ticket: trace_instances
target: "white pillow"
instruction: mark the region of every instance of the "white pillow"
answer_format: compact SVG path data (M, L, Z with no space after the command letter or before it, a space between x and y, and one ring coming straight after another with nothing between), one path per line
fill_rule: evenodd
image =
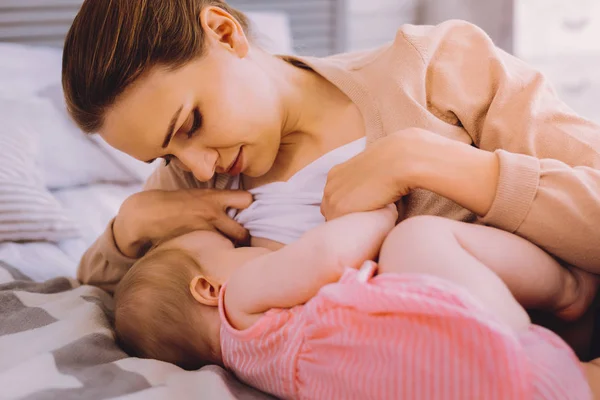
M24 98L36 96L37 92L46 87L55 84L60 84L62 63L62 50L57 48L28 46L9 43L0 43L0 94L6 97L15 97Z
M7 241L51 241L55 242L80 236L78 227L73 220L69 218L58 202L45 188L39 171L36 166L35 160L38 150L36 139L29 134L16 119L0 118L0 242ZM0 112L9 113L16 110L9 102L0 102Z
M58 132L54 132L52 140L58 139L73 147L71 152L76 151L80 152L87 156L93 157L95 164L90 163L76 174L66 178L63 173L65 168L58 170L51 166L56 166L55 161L49 161L49 167L53 171L46 176L48 186L54 189L71 187L89 183L107 183L107 182L128 184L145 182L157 166L158 162L149 165L134 158L110 146L97 134L84 134L74 123L68 115L61 85L53 85L40 91L39 96L50 101L54 107L51 112L53 120L62 119L64 128ZM41 142L45 152L51 144L44 145L44 141ZM75 161L70 160L68 165Z
M61 84L62 50L57 48L27 46L0 42L0 96L2 103L0 110L0 124L7 118L18 119L22 122L20 128L26 130L38 140L40 149L38 160L46 186L51 189L57 189L103 182L130 183L139 183L141 179L138 175L115 161L108 150L94 142L89 136L82 133L69 118L64 103Z
M99 146L89 137L83 133L70 121L66 112L58 110L50 100L39 97L33 97L26 99L15 98L9 99L0 97L0 124L5 124L9 121L12 126L18 126L20 131L27 134L37 140L40 151L36 159L41 171L43 181L50 190L104 182L121 183L133 183L138 182L139 178L117 163L106 150Z

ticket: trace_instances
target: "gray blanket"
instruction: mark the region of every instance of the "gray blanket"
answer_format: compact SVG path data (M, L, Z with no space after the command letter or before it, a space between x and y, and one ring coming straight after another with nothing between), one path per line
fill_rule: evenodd
M0 261L0 399L130 399L264 399L269 397L242 384L218 366L210 366L194 372L185 371L173 365L153 360L145 360L128 357L114 342L110 321L112 310L112 298L104 292L94 287L80 285L73 280L61 278L41 283L33 282L17 270Z

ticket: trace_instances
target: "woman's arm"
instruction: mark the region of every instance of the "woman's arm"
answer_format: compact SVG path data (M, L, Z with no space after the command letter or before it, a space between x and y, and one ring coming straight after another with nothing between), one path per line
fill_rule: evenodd
M407 30L405 38L421 51L428 79L428 104L432 111L461 126L468 132L478 150L467 146L449 146L447 156L429 164L418 178L421 187L446 196L479 214L484 223L518 234L568 263L600 274L600 231L595 224L600 218L600 126L579 117L559 100L544 76L521 61L498 49L481 29L467 23L454 21L440 25L424 35Z
M357 268L365 261L376 257L386 236L395 225L397 218L396 207L389 206L376 211L350 214L322 225L308 232L297 241L279 250L256 259L242 266L228 281L225 302L228 315L233 325L240 329L250 325L253 321L252 317L258 317L267 310L274 308L290 308L304 303L314 296L320 288L329 283L339 280L345 267Z
M115 217L111 220L103 233L90 247L83 255L80 261L77 272L77 279L84 284L94 285L112 293L122 277L136 261L139 250L134 248L135 238L122 240L117 245L114 232ZM144 190L163 188L167 190L174 190L192 187L182 171L161 165L152 174L144 186Z
M246 231L224 213L227 205L243 208L251 202L251 196L244 192L236 192L213 190L207 189L214 183L204 184L194 179L188 174L172 166L166 167L160 166L149 179L143 192L133 195L124 202L118 214L109 224L106 230L86 252L81 259L77 273L77 277L82 283L97 286L109 292L114 291L115 286L135 261L157 241L196 229L212 229L216 227L230 234L244 235Z
M405 26L398 37L406 43L395 46L402 55L421 64L415 71L423 76L413 79L415 93L423 93L422 103L433 114L471 136L471 143L462 143L419 128L406 129L378 140L356 157L332 169L329 176L322 205L323 214L329 219L351 212L373 209L398 199L414 189L422 189L439 194L478 214L483 223L520 235L565 262L593 273L600 273L600 232L595 222L600 220L600 126L577 116L558 98L544 77L521 61L496 48L483 31L473 25L460 21L450 21L435 27Z

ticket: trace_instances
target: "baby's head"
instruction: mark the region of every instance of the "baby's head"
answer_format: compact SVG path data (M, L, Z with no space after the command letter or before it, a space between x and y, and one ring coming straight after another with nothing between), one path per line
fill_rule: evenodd
M219 338L220 322L218 311L219 291L233 271L247 261L259 255L258 249L244 248L235 249L229 240L216 233L203 231L190 233L166 242L152 250L129 270L118 286L115 295L115 328L119 342L130 354L143 358L152 358L176 364L186 369L196 369L208 363L221 363Z
M136 263L126 275L118 286L115 295L115 329L120 343L130 354L143 358L152 358L176 364L187 369L197 369L205 363L217 360L211 341L209 328L219 320L212 315L216 313L216 308L198 303L191 293L189 287L192 280L199 272L193 258L184 251L176 249L164 249L157 248Z

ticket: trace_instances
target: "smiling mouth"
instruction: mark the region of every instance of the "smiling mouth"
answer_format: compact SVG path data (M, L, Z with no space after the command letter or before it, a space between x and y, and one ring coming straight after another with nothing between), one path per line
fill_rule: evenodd
M236 176L240 174L243 167L243 158L242 156L243 148L240 148L239 152L238 152L237 156L232 163L228 168L225 173L228 175L232 176Z

